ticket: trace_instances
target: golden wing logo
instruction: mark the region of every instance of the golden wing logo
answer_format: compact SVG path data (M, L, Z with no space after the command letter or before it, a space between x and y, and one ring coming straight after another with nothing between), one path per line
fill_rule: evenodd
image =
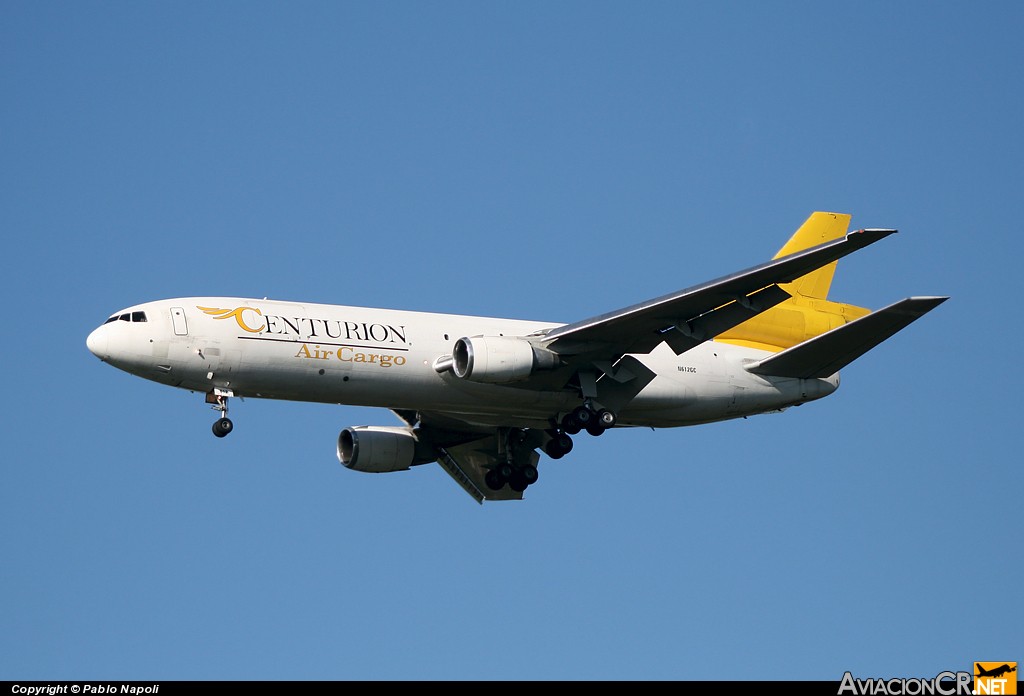
M212 316L216 319L221 320L233 317L241 329L251 333L261 333L264 329L263 324L256 328L249 326L246 322L243 316L243 311L250 311L255 312L258 316L262 316L262 312L258 308L244 307L239 307L232 309L226 309L197 306L197 308L206 314Z

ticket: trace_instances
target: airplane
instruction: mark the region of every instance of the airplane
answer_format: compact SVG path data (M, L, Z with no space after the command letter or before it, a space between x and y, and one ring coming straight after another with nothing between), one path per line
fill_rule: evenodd
M145 379L202 394L218 416L211 429L218 438L233 431L228 399L249 397L391 409L401 424L348 426L339 433L335 453L345 468L385 474L436 461L476 502L524 499L524 491L537 481L541 451L553 460L569 454L577 433L598 436L612 428L691 426L783 410L830 395L839 387L839 370L949 298L944 296L908 297L876 311L827 299L838 260L897 232L891 229L861 229L847 233L851 215L815 211L770 261L720 278L576 322L560 323L235 297L189 297L146 302L119 311L90 333L85 344L101 361Z
M981 677L990 677L997 678L1002 676L1007 673L1016 671L1016 665L1012 666L1007 663L1001 664L1001 666L988 670L978 666L978 673L974 676Z

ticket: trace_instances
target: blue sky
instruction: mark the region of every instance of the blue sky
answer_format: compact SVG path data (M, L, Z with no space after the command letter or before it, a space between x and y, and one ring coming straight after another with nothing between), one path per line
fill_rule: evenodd
M389 2L4 3L0 7L0 185L6 377L0 503L0 679L671 680L927 677L981 660L1024 660L1021 601L1019 300L1024 52L1020 3ZM232 404L235 433L218 441L202 396L146 382L103 365L85 349L85 336L110 313L138 302L187 295L235 295L559 321L589 317L766 261L814 209L851 213L854 227L896 227L901 232L840 262L831 298L875 308L910 295L951 295L950 301L844 370L837 394L779 415L676 430L628 430L585 439L563 460L542 459L539 481L520 503L477 505L434 464L387 476L349 472L333 455L340 428L395 422L385 410L252 400Z

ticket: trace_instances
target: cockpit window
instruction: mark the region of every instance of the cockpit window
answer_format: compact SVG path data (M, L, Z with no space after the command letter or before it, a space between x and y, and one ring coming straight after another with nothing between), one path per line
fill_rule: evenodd
M135 312L125 313L118 315L114 315L108 318L104 323L105 324L117 321L134 322L138 323L141 322L147 322L147 314L143 311L133 311Z
M109 323L112 321L148 321L145 317L145 312L126 312L123 314L116 314L102 323Z

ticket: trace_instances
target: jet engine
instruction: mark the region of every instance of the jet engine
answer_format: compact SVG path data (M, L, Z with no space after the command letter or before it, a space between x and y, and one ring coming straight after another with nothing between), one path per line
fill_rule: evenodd
M535 370L554 369L560 365L559 356L554 352L535 346L528 341L517 337L487 336L462 337L455 342L452 354L452 370L458 378L477 382L496 383L507 383L528 378Z
M401 427L371 426L359 426L343 429L338 437L337 454L340 462L347 468L363 472L380 473L408 470L414 463L416 448L416 439L410 429Z

